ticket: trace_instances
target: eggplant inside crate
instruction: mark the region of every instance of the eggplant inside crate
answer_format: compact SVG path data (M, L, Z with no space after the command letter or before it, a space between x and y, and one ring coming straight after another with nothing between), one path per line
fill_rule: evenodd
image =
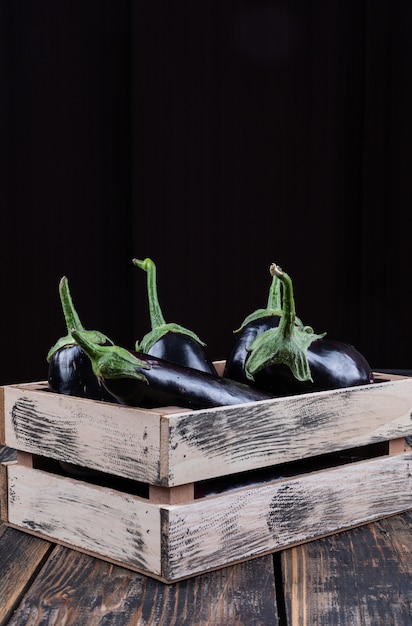
M17 451L17 459L2 465L1 515L8 525L151 576L168 583L325 536L412 508L412 452L408 442L412 432L412 377L376 373L376 382L370 385L286 397L239 405L192 411L174 407L142 409L51 393L44 382L3 386L0 442Z

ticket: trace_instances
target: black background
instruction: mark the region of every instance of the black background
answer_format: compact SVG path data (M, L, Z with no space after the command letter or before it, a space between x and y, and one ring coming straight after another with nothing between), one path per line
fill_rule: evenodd
M191 328L206 342L212 358L226 358L235 330L247 314L266 305L270 263L275 260L293 279L298 316L320 333L355 344L375 368L412 368L412 331L409 312L410 292L411 133L412 3L408 0L330 0L169 2L164 0L0 0L1 142L1 340L0 384L47 378L46 351L66 331L58 296L59 277L67 275L75 305L85 327L99 329L129 348L149 330L145 273L132 265L132 257L151 257L157 265L159 296L165 318Z

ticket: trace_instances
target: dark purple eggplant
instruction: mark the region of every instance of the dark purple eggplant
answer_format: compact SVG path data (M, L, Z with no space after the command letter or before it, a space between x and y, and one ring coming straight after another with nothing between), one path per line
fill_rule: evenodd
M234 332L237 336L234 344L226 360L223 375L228 378L244 383L253 385L254 381L247 377L245 369L246 360L249 356L249 347L257 336L269 329L276 328L279 324L282 313L282 283L276 274L273 274L271 284L269 290L266 308L258 309L246 317L240 327ZM301 328L304 328L301 320L295 316L295 324ZM305 332L313 330L306 327Z
M48 385L49 389L60 394L76 396L97 400L114 402L113 398L107 391L94 374L92 368L90 360L70 334L60 338L49 351L47 355L48 369ZM94 342L101 345L107 345L112 343L110 339L98 331L85 331L74 307L70 292L67 277L62 277L59 284L59 293L68 332L72 328L86 333L89 338Z
M75 328L84 333L86 337L100 345L109 345L113 343L109 338L98 331L85 331L73 304L67 278L63 276L59 284L59 293L67 328L69 334L60 338L50 350L47 356L48 366L48 388L56 393L107 402L118 403L120 402L111 395L94 374L90 360L81 348L74 340L69 330ZM59 465L65 473L78 477L85 477L96 476L99 472L69 462L59 461Z
M357 350L347 343L325 339L324 334L316 335L310 327L296 324L295 304L291 279L278 265L271 264L271 273L279 277L283 284L282 314L278 326L264 331L255 337L248 349L248 355L245 365L246 380L251 384L276 396L327 390L374 383L374 375L366 358Z
M103 346L91 341L84 332L73 330L73 337L90 359L94 373L110 393L121 402L130 406L152 407L171 406L193 409L200 409L230 405L234 405L271 399L271 394L228 379L166 361L153 356L134 351L130 351L119 346Z
M246 360L249 354L248 349L250 345L256 336L271 328L278 326L281 314L281 290L282 284L278 277L274 274L270 286L266 308L258 309L246 317L239 328L234 331L236 338L233 346L226 360L223 375L228 378L240 382L250 384L246 376L245 367Z
M175 323L166 323L159 303L156 278L156 265L149 257L143 260L133 259L135 265L146 271L147 275L147 287L151 327L151 331L145 335L141 341L136 343L135 350L180 365L217 375L217 371L206 351L205 344L194 332Z
M297 380L288 365L280 364L263 368L254 375L254 384L257 388L266 390L277 396L289 395L347 387L373 383L374 379L373 373L365 357L352 345L338 341L324 338L314 340L307 349L307 358L311 376L310 380Z

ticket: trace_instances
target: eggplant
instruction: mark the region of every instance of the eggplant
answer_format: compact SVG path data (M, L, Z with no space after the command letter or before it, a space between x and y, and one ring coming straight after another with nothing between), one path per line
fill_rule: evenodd
M106 402L119 403L119 401L111 395L94 374L90 360L73 338L69 330L75 328L98 345L109 345L113 343L107 336L98 331L85 331L73 304L67 279L64 275L59 282L59 293L67 328L68 334L60 338L49 351L47 355L48 367L48 387L51 391L61 394L91 399ZM68 475L85 478L97 476L100 472L68 462L59 461L60 468Z
M258 309L246 317L239 328L233 332L238 335L226 360L223 375L231 379L248 384L254 384L254 380L247 377L245 369L246 361L249 355L249 348L254 339L259 335L267 330L278 327L282 314L282 282L276 274L273 274L267 300L267 304L266 308ZM295 317L295 324L302 329L304 328L302 321L297 317ZM313 331L308 326L304 332Z
M271 274L279 277L283 284L282 314L278 326L264 331L255 337L248 349L248 356L245 363L245 374L251 385L277 396L305 393L374 383L373 372L366 358L353 346L343 342L325 339L325 333L319 335L314 333L312 327L296 324L296 316L292 282L289 276L277 265L273 263L270 268Z
M298 380L293 374L289 367L281 363L264 368L254 374L254 384L257 388L267 390L275 396L281 396L321 391L374 383L374 375L366 358L352 345L339 341L322 338L313 341L308 348L307 357L311 378L307 380Z
M192 331L175 323L166 323L159 303L156 278L156 265L149 257L143 260L133 259L135 265L146 271L147 275L147 287L151 327L151 331L144 336L140 343L136 342L135 350L173 363L217 375L217 372L205 348L206 344Z
M230 405L234 405L272 399L271 394L225 378L166 361L153 356L114 345L103 346L93 342L83 331L72 330L73 338L90 358L94 373L112 396L125 404L131 406L147 407L176 406L192 409L200 409Z
M279 317L276 315L271 315L250 322L243 327L234 344L226 360L223 375L224 376L235 381L247 384L253 384L254 381L247 378L245 368L246 360L249 355L248 348L256 337L260 334L271 328L277 327L279 323Z
M239 328L234 331L236 338L231 350L226 360L223 375L226 377L236 381L249 384L249 381L246 376L245 367L246 360L249 354L248 349L250 345L256 336L271 328L278 326L282 312L281 309L281 291L282 283L276 275L273 275L269 290L266 308L258 309L246 317Z
M101 345L108 345L113 343L107 336L97 331L85 331L74 307L69 288L68 280L64 275L59 282L59 293L67 328L68 334L60 338L49 351L46 358L48 363L48 388L52 391L62 394L82 397L102 401L115 401L100 382L93 372L90 360L73 338L69 331L75 329L83 332L94 342Z
M107 336L98 331L84 329L73 304L67 279L64 275L59 282L59 293L67 328L68 334L60 338L49 351L46 358L48 363L48 388L52 391L70 396L75 396L108 402L115 401L95 375L89 359L73 338L69 331L74 328L85 333L94 342L100 345L108 345L113 343Z

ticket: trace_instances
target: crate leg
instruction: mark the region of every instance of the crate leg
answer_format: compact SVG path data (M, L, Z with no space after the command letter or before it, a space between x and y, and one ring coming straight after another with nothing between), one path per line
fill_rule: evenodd
M179 504L194 500L194 482L169 488L159 486L149 485L149 500L158 504Z
M24 452L19 450L17 450L17 463L24 466L33 468L33 457L31 453Z
M405 440L404 438L397 438L399 439L394 439L389 441L389 455L393 455L403 453L407 451L411 450L411 448Z

